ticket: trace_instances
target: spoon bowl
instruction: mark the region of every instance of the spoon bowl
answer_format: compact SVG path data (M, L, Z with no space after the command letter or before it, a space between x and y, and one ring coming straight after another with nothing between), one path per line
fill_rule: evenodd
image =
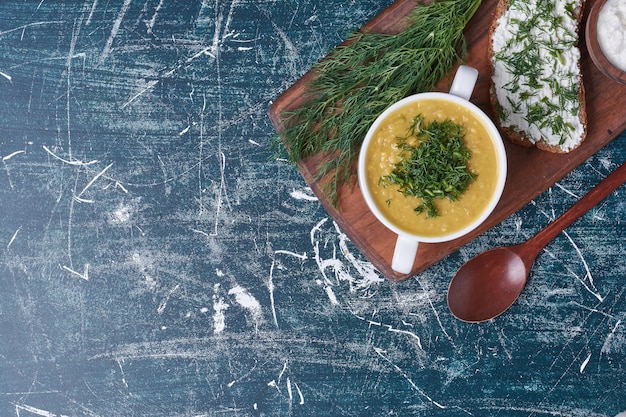
M526 283L529 269L514 249L516 247L502 247L483 252L464 265L456 274L450 285L448 295L448 304L451 311L455 316L469 322L478 322L487 320L499 315L510 307L520 295Z
M522 244L494 249L481 253L468 261L457 271L450 284L447 297L449 310L458 319L469 322L480 322L492 319L506 311L517 299L522 292L535 259L540 251L555 237L573 222L600 202L626 181L626 164L623 164L604 179L569 209L535 236Z

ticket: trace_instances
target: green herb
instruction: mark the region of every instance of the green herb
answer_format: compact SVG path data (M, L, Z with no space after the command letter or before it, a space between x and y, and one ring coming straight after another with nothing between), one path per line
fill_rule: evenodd
M384 186L394 184L399 187L398 191L404 195L421 198L422 202L414 209L417 214L426 212L429 217L436 217L438 214L434 199L448 198L453 201L457 200L466 190L469 185L475 180L476 174L472 173L467 164L471 156L471 152L466 146L463 140L463 127L447 119L441 122L433 121L425 126L422 115L416 115L405 137L400 138L398 145L401 159L395 166L390 174L381 178L380 183Z
M454 63L460 58L459 51L465 51L463 30L480 5L482 0L443 0L424 5L418 5L408 17L409 27L398 34L380 34L364 31L351 35L343 46L338 47L328 58L321 61L313 68L316 75L307 87L306 103L295 110L282 115L286 128L273 142L273 147L279 147L278 154L282 154L282 146L287 151L289 161L296 163L307 157L320 153L327 156L326 161L317 166L317 181L325 178L324 191L326 197L336 206L339 187L353 178L354 166L364 136L376 117L390 105L410 94L431 90L451 69Z

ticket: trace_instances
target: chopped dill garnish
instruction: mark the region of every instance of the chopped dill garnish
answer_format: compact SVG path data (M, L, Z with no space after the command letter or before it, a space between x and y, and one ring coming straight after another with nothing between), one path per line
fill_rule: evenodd
M414 211L418 214L426 212L428 217L434 217L438 216L435 199L447 198L453 201L458 200L476 178L478 176L469 170L468 163L472 153L466 146L463 139L464 133L462 127L448 119L440 122L435 120L426 125L422 115L416 115L405 137L399 138L398 147L400 151L401 160L395 164L391 174L382 177L379 182L383 187L392 184L399 186L398 191L404 195L421 198L422 203L415 207Z

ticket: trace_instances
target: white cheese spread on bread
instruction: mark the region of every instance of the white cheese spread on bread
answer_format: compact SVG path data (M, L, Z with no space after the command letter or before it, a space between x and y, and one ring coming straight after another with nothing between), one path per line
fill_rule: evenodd
M577 47L579 18L582 12L582 0L500 0L491 36L491 49L492 79L491 98L501 126L515 142L555 152L568 152L575 148L583 141L586 134L586 113L584 105L584 91L580 69L580 52Z

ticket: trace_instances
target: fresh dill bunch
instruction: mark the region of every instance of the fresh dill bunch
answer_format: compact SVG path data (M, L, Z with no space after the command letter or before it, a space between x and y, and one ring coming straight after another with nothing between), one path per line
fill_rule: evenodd
M338 200L338 190L341 185L351 181L361 144L371 124L388 106L410 94L432 90L435 86L448 72L465 51L463 30L480 5L482 0L442 0L425 5L419 4L408 17L408 28L397 34L380 34L367 31L357 32L348 37L347 42L337 48L325 59L317 63L313 68L315 76L307 87L305 104L292 111L284 112L281 116L286 127L273 142L274 147L284 147L290 162L297 163L307 157L320 153L326 156L317 168L316 180L324 180L323 193L336 208Z

